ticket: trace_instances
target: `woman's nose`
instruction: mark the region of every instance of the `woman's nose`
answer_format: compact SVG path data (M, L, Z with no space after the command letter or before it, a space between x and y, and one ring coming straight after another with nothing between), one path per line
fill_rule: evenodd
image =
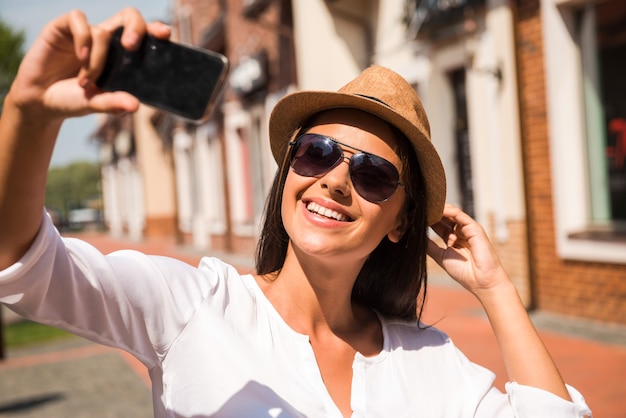
M320 181L322 188L326 189L330 192L331 196L334 194L338 194L343 197L350 196L352 187L350 179L349 168L349 158L344 156L342 163L339 164L320 178Z

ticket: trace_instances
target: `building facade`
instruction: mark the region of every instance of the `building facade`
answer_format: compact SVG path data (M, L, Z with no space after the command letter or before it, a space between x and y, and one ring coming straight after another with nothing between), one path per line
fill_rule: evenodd
M626 73L626 3L618 0L595 1L521 0L515 3L517 9L516 48L520 71L520 85L523 144L529 214L529 245L535 306L545 310L612 323L626 324L626 181L623 122L626 118L626 85L622 75Z
M276 170L267 139L267 120L274 103L295 85L291 1L248 0L244 1L226 0L203 1L195 0L173 0L171 9L172 39L177 42L198 46L224 54L229 60L230 68L228 81L210 119L202 125L196 125L144 106L121 125L119 118L108 117L95 135L102 143L103 187L107 224L114 234L127 234L136 239L158 236L175 236L179 242L202 250L249 253L254 250L266 196ZM129 143L126 158L120 158L116 147L117 141L123 146L124 139Z
M527 246L527 222L519 121L517 69L514 51L514 17L507 1L489 0L465 0L453 2L409 2L415 6L406 17L414 51L414 60L404 72L411 75L423 99L430 116L432 137L442 155L448 178L448 201L461 207L485 226L507 270L511 276L525 304L529 306L532 302ZM413 62L422 62L419 67Z
M626 191L625 150L626 83L622 80L626 65L626 3L618 0L591 1L569 0L501 0L409 1L414 7L411 17L417 49L409 68L418 72L416 63L425 58L423 73L431 76L418 76L416 84L431 118L433 138L443 156L449 178L453 182L448 189L449 201L459 204L475 216L486 228L528 307L609 323L626 324Z
M274 103L294 84L291 2L258 0L238 1L226 0L212 1L176 0L173 7L174 25L179 40L222 53L230 60L229 79L222 98L209 122L201 127L176 123L172 134L177 186L178 221L183 240L200 249L251 253L255 247L266 196L272 181L276 166L272 159L267 138L267 120Z
M121 192L144 196L131 207L108 211L110 229L142 235L174 234L182 242L207 251L222 251L252 254L258 236L265 199L276 168L268 146L267 122L274 103L293 89L336 90L369 65L378 64L393 68L415 86L429 115L433 141L441 155L447 173L448 201L462 207L484 225L527 307L606 322L626 324L626 141L625 85L619 75L624 73L625 3L620 0L402 0L174 0L171 7L175 39L220 52L228 56L231 66L228 84L209 122L198 127L148 109L133 116L132 123L108 122L118 129L100 129L112 163L104 166L103 177L132 185L107 186L116 199L105 199L105 206L119 203ZM131 129L132 145L125 148L123 129Z

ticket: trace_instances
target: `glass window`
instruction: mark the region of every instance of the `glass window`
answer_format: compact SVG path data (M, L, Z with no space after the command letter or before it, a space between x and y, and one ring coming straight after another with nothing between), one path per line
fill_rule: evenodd
M607 226L612 230L626 230L626 3L622 0L610 0L599 3L589 4L577 12L577 33L580 49L587 144L587 157L588 161L591 226Z
M542 0L541 7L547 99L547 115L550 150L555 236L558 255L563 259L626 264L626 208L624 201L626 194L626 173L624 169L622 121L626 118L626 81L622 78L626 73L625 53L626 37L626 0L589 1L557 0Z

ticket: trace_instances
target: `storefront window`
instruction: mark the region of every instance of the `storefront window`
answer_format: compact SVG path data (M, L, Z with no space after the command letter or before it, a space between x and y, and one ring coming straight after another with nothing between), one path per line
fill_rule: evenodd
M592 226L609 226L613 230L626 230L626 3L622 0L609 0L599 3L588 4L584 9L577 12L577 29L581 60L589 174L590 213Z
M541 10L545 60L548 123L551 157L552 193L554 205L554 225L558 255L564 259L626 264L626 165L624 149L626 108L626 1L620 0L541 0Z

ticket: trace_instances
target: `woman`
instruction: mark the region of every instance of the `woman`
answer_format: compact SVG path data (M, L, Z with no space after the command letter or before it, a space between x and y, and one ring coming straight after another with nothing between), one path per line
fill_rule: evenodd
M59 128L64 118L96 112L120 113L137 110L138 100L125 93L102 93L92 85L102 68L108 40L114 28L124 25L123 45L132 50L146 32L165 40L170 30L160 22L147 25L136 11L128 8L100 25L90 27L82 13L74 11L48 24L25 58L5 102L0 129L0 301L26 317L66 329L93 340L127 350L147 365L152 380L155 416L477 416L578 417L590 413L579 393L565 384L529 320L514 288L501 266L481 226L457 208L445 205L445 179L440 160L430 141L427 118L415 93L401 77L385 68L372 67L337 92L301 92L285 97L274 109L270 123L271 148L280 168L271 192L257 258L258 275L241 275L218 259L204 258L197 269L172 259L123 250L106 256L82 241L61 238L43 211L46 171ZM442 332L419 323L426 282L425 262L427 253L482 302L498 340L510 380L506 395L493 388L494 374L468 361ZM444 239L440 246L426 237L428 224Z

